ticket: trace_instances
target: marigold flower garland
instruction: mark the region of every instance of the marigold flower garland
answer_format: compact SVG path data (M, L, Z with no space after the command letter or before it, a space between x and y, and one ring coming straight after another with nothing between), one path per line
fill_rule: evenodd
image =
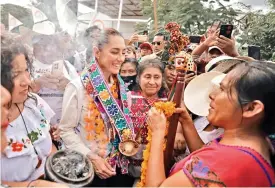
M148 137L147 135L148 144L147 144L145 149L143 152L143 161L141 167L141 176L140 181L137 185L137 187L144 187L145 185L146 175L148 163L149 158L150 154L151 144L152 134L150 129L146 126L148 129ZM172 115L175 111L175 103L171 102L155 102L153 106L158 110L159 110L164 113L165 117L168 118L172 116ZM168 131L169 121L167 121L166 126L166 131L165 135L167 135ZM163 146L163 150L165 150L166 146L166 142L164 142Z
M98 109L94 101L90 96L88 93L89 100L88 109L89 110L84 118L84 122L86 123L85 127L86 133L86 139L89 141L96 140L96 139L100 140L99 147L98 155L101 157L105 157L106 151L106 145L108 142L108 138L106 135L104 122ZM117 78L114 77L114 82L111 88L110 87L111 92L115 99L119 98L118 97L118 82ZM104 93L105 95L109 95L109 93Z

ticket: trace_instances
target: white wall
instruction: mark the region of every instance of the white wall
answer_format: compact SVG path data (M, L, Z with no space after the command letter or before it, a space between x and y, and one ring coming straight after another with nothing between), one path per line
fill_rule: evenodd
M122 34L125 39L129 39L131 36L135 31L135 26L137 22L120 21L120 28L119 30ZM102 20L103 23L105 28L110 27L117 29L117 21L104 21L104 19L118 19L116 18L112 18L102 13L98 13L98 14L96 17L97 20ZM89 14L86 14L79 17L77 18L80 20L89 20L93 17L93 13ZM78 31L85 30L88 26L88 24L81 24L81 22L78 26ZM126 17L122 17L122 19L146 19L143 17L133 16L130 16Z

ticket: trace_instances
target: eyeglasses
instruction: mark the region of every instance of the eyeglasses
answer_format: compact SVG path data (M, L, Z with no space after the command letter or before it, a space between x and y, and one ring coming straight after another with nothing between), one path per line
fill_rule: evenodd
M159 45L163 42L152 42L152 45L156 45L155 44Z

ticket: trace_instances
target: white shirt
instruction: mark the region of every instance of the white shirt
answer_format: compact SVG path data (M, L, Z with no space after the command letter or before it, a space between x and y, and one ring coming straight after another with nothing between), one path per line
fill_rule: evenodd
M110 152L111 147L112 149L112 143L100 144L100 139L96 138L96 134L93 130L91 135L95 136L93 140L89 141L86 139L87 133L85 129L86 123L84 119L88 112L88 107L89 101L86 90L83 85L79 76L78 78L70 82L67 86L64 94L63 107L62 117L59 125L60 131L60 135L67 149L73 149L85 155L86 155L90 152L96 154L98 153L98 150L106 149L106 157ZM106 122L104 122L105 126L105 131L107 137L108 135ZM100 114L105 119L107 119L106 114Z
M224 129L221 128L215 129L211 131L204 131L204 130L209 124L209 123L206 117L199 117L194 120L194 125L200 137L204 143L205 144L210 143L208 142L212 141L220 136L224 133ZM186 154L191 154L187 146L186 150Z
M4 181L18 181L18 182L35 180L44 174L44 167L46 158L51 152L52 146L52 142L51 137L49 131L50 127L49 123L50 119L54 116L54 113L45 101L36 94L31 94L36 97L37 105L35 99L29 98L27 99L24 105L24 108L22 112L23 120L20 114L14 121L12 121L9 125L6 131L8 145L5 150L1 155L1 180ZM35 169L38 163L38 155L42 162L39 168ZM36 154L35 149L37 152Z
M38 93L38 95L46 101L56 114L52 119L51 122L52 125L58 124L61 118L62 110L62 104L63 100L64 90L63 91L55 89L45 88L41 88ZM38 78L43 75L47 73L51 73L53 64L46 64L42 63L36 59L35 59L33 63L34 71L34 78ZM64 71L64 76L71 80L77 77L78 77L78 75L75 69L69 62L65 61L63 62L65 62L67 66L69 71Z

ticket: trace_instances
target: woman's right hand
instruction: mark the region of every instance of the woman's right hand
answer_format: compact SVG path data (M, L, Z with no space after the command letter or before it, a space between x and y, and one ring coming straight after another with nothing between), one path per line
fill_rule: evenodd
M111 167L111 166L107 161L102 158L98 156L94 156L89 158L91 161L93 165L95 172L98 176L98 177L102 179L106 179L111 177L115 175L116 175L116 173L115 169Z
M193 124L193 123L192 119L185 106L183 104L182 107L178 108L176 108L176 112L174 112L180 114L179 117L179 121L182 125L187 123L191 123Z
M204 42L204 43L208 48L212 46L216 46L218 42L217 43L217 39L219 35L219 29L214 31L209 32L208 36Z
M139 38L138 39L138 35L139 34L135 33L131 36L130 40L130 44L129 45L135 42L138 42Z
M159 112L155 107L153 107L149 110L148 115L147 123L149 128L152 132L152 134L158 133L164 136L165 135L166 125L166 121L167 121L165 116L163 112Z
M36 180L31 183L30 184L28 187L62 187L67 188L70 187L65 184L61 184L54 182L52 182L44 180Z

